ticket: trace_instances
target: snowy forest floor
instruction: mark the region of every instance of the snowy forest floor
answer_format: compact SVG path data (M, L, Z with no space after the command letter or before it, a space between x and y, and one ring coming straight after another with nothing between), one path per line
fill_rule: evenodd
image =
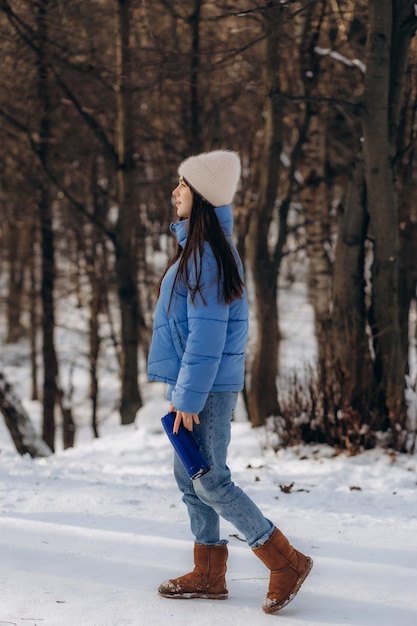
M118 426L116 417L104 426L101 438L93 441L86 431L75 448L38 461L18 456L7 442L0 451L0 591L0 625L39 626L190 626L198 621L199 626L259 626L277 620L283 625L415 626L417 622L417 457L392 455L376 450L353 457L335 454L324 446L305 446L273 453L265 449L266 430L252 430L247 422L238 419L233 423L229 462L235 479L300 550L312 556L316 565L296 599L275 616L267 616L260 610L268 579L267 571L230 524L222 523L223 536L229 540L228 584L229 600L220 602L205 600L175 601L158 597L156 590L161 581L192 569L192 538L185 509L172 476L172 451L158 419L166 410L162 389L156 385L133 426ZM1 425L0 441L5 442L8 434Z

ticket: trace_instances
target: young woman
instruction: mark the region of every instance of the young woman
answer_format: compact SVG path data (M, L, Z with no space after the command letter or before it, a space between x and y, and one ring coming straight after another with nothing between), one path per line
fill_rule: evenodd
M188 158L179 166L179 185L173 190L179 220L170 226L177 240L177 250L159 282L159 296L155 314L153 335L148 364L149 380L167 382L170 410L177 412L173 430L177 433L181 422L189 431L196 430L211 466L210 472L192 481L175 454L174 474L188 511L194 542L194 568L192 572L163 583L157 591L166 598L198 598L225 599L228 594L225 578L228 542L220 537L219 516L229 521L244 535L249 546L271 571L269 588L263 607L265 612L274 613L290 602L311 570L313 560L293 548L286 538L233 481L226 460L231 430L231 420L239 391L243 388L245 351L248 328L248 307L241 262L232 240L232 211L230 206L240 178L240 159L236 153L228 151L213 151Z

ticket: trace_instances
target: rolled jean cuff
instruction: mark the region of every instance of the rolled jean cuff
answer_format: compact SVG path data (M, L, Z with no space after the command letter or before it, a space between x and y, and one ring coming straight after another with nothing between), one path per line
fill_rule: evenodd
M269 540L273 533L275 529L275 526L274 526L271 521L271 528L268 532L263 535L258 539L251 545L249 546L253 549L263 545Z
M215 546L222 545L226 545L229 543L227 539L226 541L225 539L217 542L209 543L204 543L204 544L200 542L195 542L197 546L198 545L206 545Z

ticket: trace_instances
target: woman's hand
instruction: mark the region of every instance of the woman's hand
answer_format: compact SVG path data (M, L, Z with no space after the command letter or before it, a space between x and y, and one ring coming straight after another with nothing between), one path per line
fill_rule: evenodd
M200 422L198 414L192 414L178 411L170 404L170 411L176 411L176 418L174 422L173 431L174 434L178 434L178 431L182 420L184 427L192 432L194 423L199 424Z

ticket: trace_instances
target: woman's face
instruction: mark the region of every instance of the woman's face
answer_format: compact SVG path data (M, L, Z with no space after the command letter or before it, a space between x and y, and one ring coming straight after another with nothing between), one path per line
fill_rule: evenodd
M178 217L183 218L189 218L191 213L193 198L192 192L189 186L187 185L182 177L180 177L178 185L172 192L175 202Z

